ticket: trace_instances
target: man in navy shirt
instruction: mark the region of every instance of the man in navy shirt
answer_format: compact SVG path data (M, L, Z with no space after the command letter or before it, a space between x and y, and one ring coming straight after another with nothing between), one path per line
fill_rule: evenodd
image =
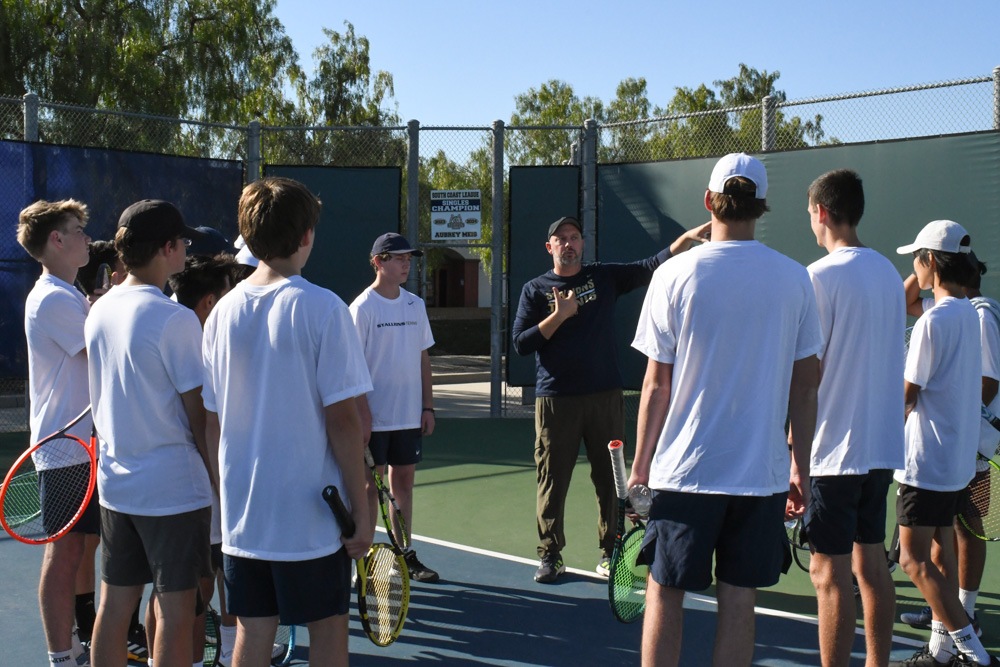
M541 562L534 578L539 583L553 583L565 569L560 550L565 546L564 525L565 502L581 439L584 441L599 504L598 536L602 554L596 571L606 577L615 539L614 528L617 521L617 500L607 443L612 440L625 440L622 382L615 341L615 305L617 297L648 284L655 269L670 257L689 248L693 242L706 240L710 222L682 234L670 247L645 260L626 264L582 263L584 242L580 223L573 217L563 217L549 225L546 249L553 258L553 269L524 285L513 327L513 345L518 354L536 356L535 458L538 482L536 519L540 543L538 552Z

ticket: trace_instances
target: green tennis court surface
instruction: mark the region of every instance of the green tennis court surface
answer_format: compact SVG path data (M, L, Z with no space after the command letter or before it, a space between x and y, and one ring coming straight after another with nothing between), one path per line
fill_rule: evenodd
M415 527L416 543L422 561L442 573L442 584L414 584L407 623L398 642L382 650L366 640L352 608L351 641L353 665L382 665L411 659L451 665L489 664L494 665L638 664L640 624L624 625L615 621L608 606L606 581L591 573L597 562L596 503L585 459L581 457L568 500L565 560L571 571L554 585L535 584L535 472L532 460L534 426L530 420L440 419L434 436L425 440L425 458L417 474ZM815 617L815 595L806 573L794 569L774 587L758 593L756 665L818 665ZM44 662L45 648L37 606L37 585L42 548L23 545L5 536L0 539L0 554L5 570L0 582L0 639L4 648L3 664L30 665ZM713 590L689 598L684 630L684 666L710 664L709 649L715 629ZM986 646L992 651L1000 649L1000 582L992 569L998 556L991 553L978 609ZM893 659L908 657L928 634L897 623ZM897 570L897 614L924 606L914 586ZM308 635L301 629L296 663L307 664ZM860 633L855 640L853 664L862 665L864 646ZM7 466L27 443L0 452Z

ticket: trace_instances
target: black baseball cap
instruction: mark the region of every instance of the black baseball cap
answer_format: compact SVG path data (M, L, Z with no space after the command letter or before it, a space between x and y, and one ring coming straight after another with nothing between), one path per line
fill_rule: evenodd
M234 256L237 252L235 246L220 232L212 227L204 226L200 226L194 229L203 234L203 238L196 240L188 249L187 254L192 255L198 254L215 256L223 252Z
M193 240L201 240L205 234L187 226L181 213L173 204L162 200L151 200L147 199L134 203L124 210L118 222L118 228L128 228L136 241L163 243L178 238L187 238Z
M577 228L582 235L583 231L581 224L576 218L564 216L554 222L549 226L548 231L547 239L552 237L561 225L570 224Z
M376 239L371 252L372 256L376 256L383 253L396 254L410 253L414 256L419 257L423 255L422 251L411 248L407 239L399 234L390 232L382 235Z

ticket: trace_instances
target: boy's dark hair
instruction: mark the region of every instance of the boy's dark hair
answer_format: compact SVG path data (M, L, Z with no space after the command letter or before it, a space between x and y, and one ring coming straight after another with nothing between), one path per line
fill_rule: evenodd
M64 225L68 216L76 216L85 226L88 220L89 214L87 206L73 198L54 202L42 200L37 201L22 210L19 215L19 220L17 228L17 241L35 260L40 260L45 248L49 236L52 231Z
M756 199L757 184L745 177L735 176L726 182L723 193L710 192L710 204L712 212L716 218L722 221L730 222L755 220L770 210L766 203L766 199Z
M257 267L251 265L239 263L238 262L233 266L232 273L233 283L234 285L246 279L255 271Z
M985 264L978 259L974 252L970 251L967 258L974 269L970 274L966 283L958 283L963 287L979 291L981 286L981 276L986 274L987 268Z
M277 259L290 257L299 249L303 236L318 224L322 204L301 182L281 177L268 177L247 185L244 189L239 201L238 212L239 230L253 255L262 260Z
M979 272L978 259L973 263L970 253L954 253L937 250L920 249L914 252L917 259L925 266L929 265L929 258L933 256L937 266L937 273L940 283L952 283L962 286L969 286L973 276ZM967 234L961 241L960 246L968 246L972 241Z
M88 296L93 294L95 289L100 286L103 278L97 274L100 265L107 264L113 271L118 259L118 255L113 242L100 240L91 242L89 246L90 259L87 265L78 270L77 279L80 285Z
M221 297L224 290L235 282L232 278L232 271L236 264L234 256L224 253L213 256L207 255L194 255L186 257L184 270L172 276L167 280L179 303L193 310L205 295L214 294L217 299Z
M864 193L861 179L856 172L846 169L841 169L828 172L815 179L808 189L808 196L810 205L821 204L829 213L834 222L838 224L847 224L852 227L857 226L864 212Z
M144 267L150 263L157 253L166 243L149 240L136 240L136 234L130 229L123 227L119 227L115 235L114 246L126 269L130 272ZM176 244L176 240L171 242Z
M377 258L381 262L387 262L391 258L392 254L387 252L376 255L371 255L369 261L369 262L373 269L377 271L375 260Z

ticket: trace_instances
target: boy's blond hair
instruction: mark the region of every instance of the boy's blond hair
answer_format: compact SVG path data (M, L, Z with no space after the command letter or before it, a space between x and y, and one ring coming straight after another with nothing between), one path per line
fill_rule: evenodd
M37 201L24 209L20 212L17 230L17 241L33 258L40 261L45 249L48 238L51 232L64 224L68 216L73 216L79 219L82 224L86 226L89 216L88 207L83 203L73 199L67 199L53 202L42 200Z

